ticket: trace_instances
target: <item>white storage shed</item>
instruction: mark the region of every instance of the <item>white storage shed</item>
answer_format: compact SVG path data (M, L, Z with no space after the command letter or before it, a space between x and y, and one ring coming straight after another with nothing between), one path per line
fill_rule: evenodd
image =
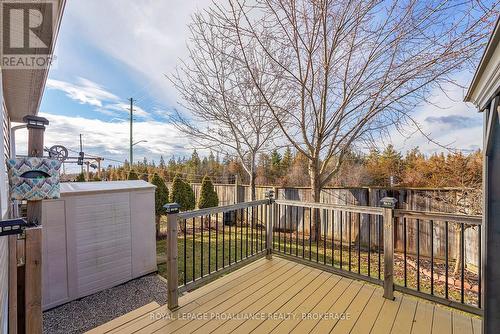
M42 258L43 310L48 309L120 284L157 270L156 259L154 196L156 187L144 181L115 181L111 182L61 183L61 198L57 200L47 200L43 202L43 251Z

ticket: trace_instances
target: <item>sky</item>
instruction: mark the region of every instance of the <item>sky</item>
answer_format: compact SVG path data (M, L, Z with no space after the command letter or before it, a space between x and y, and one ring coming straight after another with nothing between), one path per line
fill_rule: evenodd
M192 148L186 138L167 122L167 117L178 105L177 94L165 75L172 73L181 58L186 58L187 25L193 12L202 9L210 4L211 0L73 0L67 2L55 52L56 62L50 71L39 114L49 119L50 124L46 131L45 146L51 146L57 144L66 146L72 155L79 151L79 134L83 134L83 146L86 153L106 158L103 166L119 164L129 157L129 98L135 98L134 142L145 140L134 147L134 161L146 159L158 161L162 154L167 161L172 155L177 157L190 155ZM481 147L482 117L473 106L463 103L464 90L450 85L445 93L436 90L429 102L416 109L413 115L426 133L439 143L463 150L474 150ZM383 144L391 143L403 151L417 146L427 154L443 150L440 146L430 142L422 134L406 131L404 136L395 130ZM17 136L17 154L25 154L26 136L24 129ZM472 73L460 73L456 78L466 87L472 78Z

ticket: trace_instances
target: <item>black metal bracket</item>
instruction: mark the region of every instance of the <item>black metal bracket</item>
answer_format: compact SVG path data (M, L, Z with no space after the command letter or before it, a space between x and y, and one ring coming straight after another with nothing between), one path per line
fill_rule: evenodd
M23 234L24 230L27 228L36 226L35 224L29 223L23 218L16 218L18 219L13 219L0 221L0 236L16 235Z

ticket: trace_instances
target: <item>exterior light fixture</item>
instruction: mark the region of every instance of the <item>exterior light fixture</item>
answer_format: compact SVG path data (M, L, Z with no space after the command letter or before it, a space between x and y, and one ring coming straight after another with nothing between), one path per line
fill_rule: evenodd
M273 199L274 197L274 190L269 190L265 192L265 198L268 199Z
M163 206L166 210L167 214L171 214L178 213L181 206L179 204L175 203L168 203Z
M392 197L385 197L381 199L380 202L381 207L394 209L398 200Z
M23 118L23 121L27 124L27 128L45 129L45 126L49 124L49 122L46 118L37 116L28 115Z

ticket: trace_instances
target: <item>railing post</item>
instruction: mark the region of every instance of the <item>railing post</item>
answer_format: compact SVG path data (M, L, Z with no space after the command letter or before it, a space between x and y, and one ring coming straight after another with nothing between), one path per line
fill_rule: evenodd
M274 192L273 190L268 190L270 191L267 191L265 196L269 200L268 205L269 211L268 209L268 214L266 228L267 243L266 256L267 259L270 260L272 259L273 247L273 229L275 216L275 205Z
M380 200L381 205L384 209L383 216L383 232L384 244L384 292L383 297L387 299L394 300L393 266L394 262L394 211L397 200L391 197L386 197Z
M178 231L177 222L180 205L176 203L171 203L164 206L167 213L167 251L166 249L167 257L167 276L168 298L168 308L171 310L178 308L178 242L177 237Z

